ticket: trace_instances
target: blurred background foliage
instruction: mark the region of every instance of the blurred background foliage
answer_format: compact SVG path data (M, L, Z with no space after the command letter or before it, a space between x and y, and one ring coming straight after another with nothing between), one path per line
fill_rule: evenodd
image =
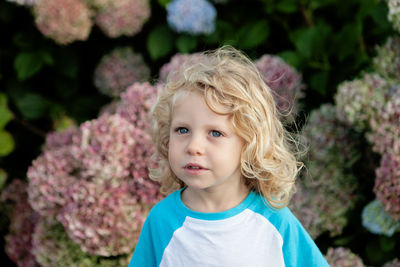
M96 88L94 80L96 69L103 57L118 47L130 47L148 67L148 81L155 85L159 77L160 68L177 53L190 53L230 45L242 50L255 60L266 54L278 55L302 74L305 95L300 101L298 124L301 128L308 115L323 104L333 104L338 85L347 80L351 80L372 69L372 60L376 55L376 47L384 44L388 37L397 34L388 18L389 9L386 1L370 0L237 0L209 2L216 10L215 24L204 33L187 30L180 31L178 26L167 22L169 0L154 0L149 3L150 13L139 32L110 37L99 26L93 26L85 39L64 42L44 36L35 24L36 14L33 7L20 5L17 1L0 1L0 33L2 37L0 44L0 186L3 187L17 178L25 180L27 171L33 160L40 156L47 133L83 123L97 117L102 107L118 98L118 93L111 97L103 94ZM329 247L347 247L361 258L366 266L381 266L386 262L400 255L399 233L389 236L372 234L362 226L361 215L364 206L375 198L373 190L375 173L380 156L372 150L366 139L358 134L359 143L355 145L360 153L351 168L358 181L357 195L362 196L346 215L348 223L339 235L332 236L327 232L320 234L315 240L325 255ZM1 236L8 234L8 219L2 217ZM2 262L10 261L2 249ZM197 16L210 16L200 12ZM2 239L2 247L6 242Z

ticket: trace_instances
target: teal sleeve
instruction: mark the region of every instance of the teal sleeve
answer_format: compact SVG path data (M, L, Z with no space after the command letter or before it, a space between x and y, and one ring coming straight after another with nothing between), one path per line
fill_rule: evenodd
M287 219L288 224L284 227L285 231L281 232L283 239L283 251L284 255L285 265L289 267L293 266L300 267L304 266L311 267L329 267L329 265L317 246L313 240L295 216L287 209L288 214Z
M135 249L134 253L128 266L129 267L157 267L156 261L156 257L154 247L152 240L152 235L151 230L149 225L151 219L147 218L142 228L138 243Z

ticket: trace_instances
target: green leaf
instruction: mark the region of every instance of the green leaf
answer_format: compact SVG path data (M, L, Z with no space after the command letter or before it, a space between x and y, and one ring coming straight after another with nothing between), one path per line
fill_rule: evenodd
M298 70L303 62L303 59L300 54L295 52L296 51L285 51L279 54L279 55L285 62L294 67Z
M313 45L313 41L315 38L315 32L314 28L304 28L296 31L290 35L290 37L295 46L297 51L301 53L305 58L310 58L312 54Z
M17 55L14 61L14 69L16 70L17 74L19 80L24 80L34 75L39 72L44 64L52 65L54 62L51 54L46 51L39 51L35 52L22 52Z
M197 44L197 39L194 37L186 35L181 35L177 38L176 42L176 46L179 52L184 53L188 53L192 51L196 48Z
M245 25L240 29L238 34L239 36L238 46L242 49L248 49L253 48L265 42L269 34L269 26L268 21L264 20L261 20L254 23L249 23Z
M382 236L380 236L379 241L380 247L382 250L383 251L389 251L393 250L396 245L396 243L394 239L388 237Z
M0 131L0 156L5 156L11 153L14 149L14 140L12 136L9 132L1 130Z
M158 2L161 6L165 8L167 5L168 4L173 0L158 0Z
M328 72L320 72L315 74L311 77L311 81L310 84L311 88L318 92L322 95L326 95L326 89L329 76Z
M0 106L0 130L4 128L7 123L11 120L12 120L13 116L12 112L6 107L2 106Z
M334 45L337 56L340 62L342 61L350 56L354 55L355 51L359 51L359 41L362 34L362 23L356 23L354 24L348 24L344 26L341 30L335 37Z
M18 98L15 99L15 103L21 113L25 118L30 119L36 119L44 115L48 108L48 103L46 99L39 95L34 93L27 93Z
M281 12L283 13L287 13L288 14L293 13L297 11L297 0L280 0L276 5L276 9Z
M332 32L331 26L321 23L316 26L311 28L302 28L296 31L290 35L290 39L294 44L297 50L300 54L306 58L310 58L314 55L321 56L326 55L326 47Z
M17 73L18 79L20 80L24 80L36 74L42 68L43 62L40 58L36 53L27 52L23 52L18 54L14 61L14 67Z
M0 130L3 129L6 124L13 118L13 114L9 109L7 105L7 96L4 94L0 93Z
M169 53L170 53L173 47L173 36L169 29L166 25L161 25L163 26L158 26L151 31L148 37L147 42L147 49L152 59L155 60L167 55Z
M6 183L8 176L7 172L0 168L0 189L1 191Z
M7 103L8 103L7 97L4 93L0 93L0 107L7 107Z

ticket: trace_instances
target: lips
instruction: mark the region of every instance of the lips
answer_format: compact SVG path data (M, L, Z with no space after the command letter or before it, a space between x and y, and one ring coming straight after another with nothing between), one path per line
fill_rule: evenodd
M184 166L185 169L194 170L206 170L208 169L198 164L194 163L189 163Z

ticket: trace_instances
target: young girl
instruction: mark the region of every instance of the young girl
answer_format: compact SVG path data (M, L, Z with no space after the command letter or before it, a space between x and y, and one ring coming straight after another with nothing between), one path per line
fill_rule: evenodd
M170 76L153 109L154 123L154 140L159 160L158 167L150 172L151 178L162 182L163 190L170 195L153 207L144 225L137 245L129 266L171 266L175 267L186 266L250 266L329 266L320 251L296 218L286 206L295 190L295 178L301 166L290 150L291 141L279 120L272 94L255 67L247 57L231 47L224 47L217 50L201 54Z

